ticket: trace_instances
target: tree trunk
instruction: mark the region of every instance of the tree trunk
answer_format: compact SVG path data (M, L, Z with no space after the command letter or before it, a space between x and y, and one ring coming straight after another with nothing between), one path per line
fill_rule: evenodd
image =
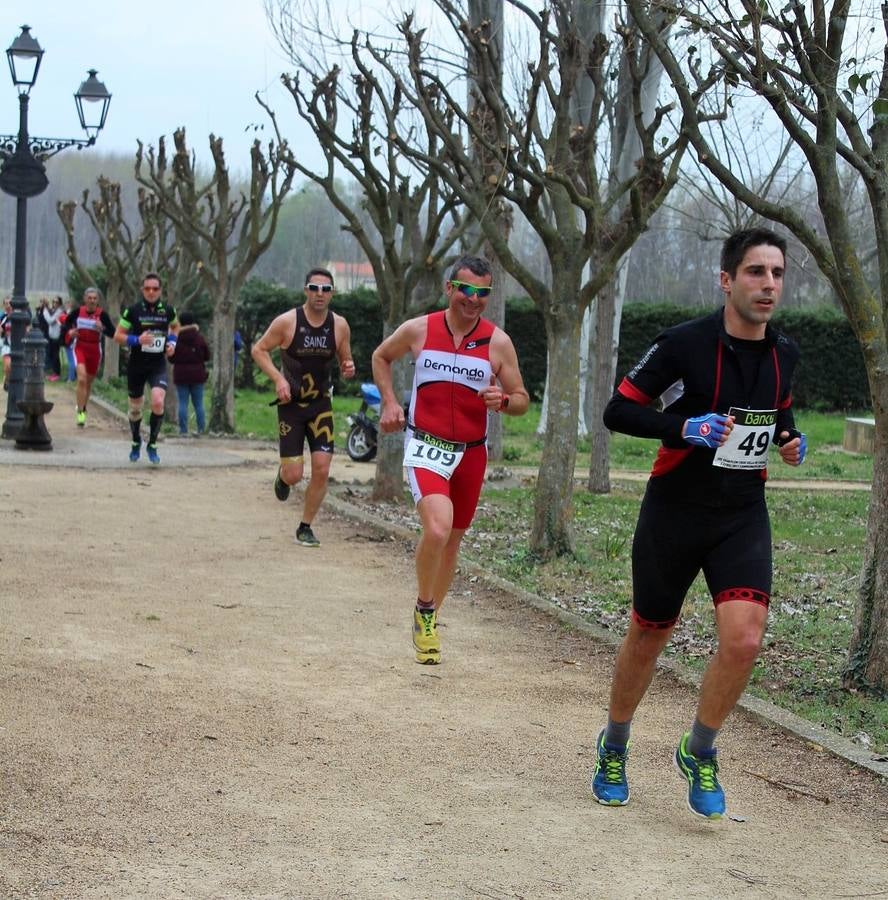
M572 501L579 404L578 374L582 312L576 300L560 299L554 307L543 311L546 322L548 361L548 416L541 461L536 486L534 520L531 538L531 551L542 559L573 553L575 544L572 528ZM577 277L567 285L568 279L556 279L555 296L575 298L580 294Z
M404 491L403 460L404 450L404 432L385 434L379 431L376 470L372 494L372 500L396 503L403 503ZM396 397L402 398L409 389L412 370L409 359L405 357L395 362L393 366L393 386ZM398 326L386 322L384 328L384 337L388 337Z
M887 367L882 367L878 383L873 391L875 423L874 471L864 558L860 579L853 634L843 680L846 687L871 690L888 695L888 517L885 512L888 507L888 373Z
M595 312L595 326L590 344L590 366L592 378L586 397L587 412L586 417L590 439L590 461L587 487L592 493L605 494L611 491L609 475L609 455L610 433L603 423L603 412L613 392L619 345L619 332L626 285L627 266L625 257L614 277L597 295Z
M164 421L178 427L178 395L174 384L172 363L167 358L167 379L168 387L165 393L164 406Z
M484 316L501 328L505 326L505 293L504 289L505 271L499 259L488 242L485 242L484 253L491 265L493 277L493 290ZM492 414L488 416L488 461L499 462L503 457L503 415Z
M215 304L212 328L211 358L212 368L211 382L212 392L212 400L208 427L210 431L221 433L234 433L235 427L233 354L236 304L227 297Z
M104 346L102 378L103 382L120 375L120 346L110 338L105 340ZM105 308L112 322L116 326L120 317L121 307L121 290L113 288L109 285L105 298Z

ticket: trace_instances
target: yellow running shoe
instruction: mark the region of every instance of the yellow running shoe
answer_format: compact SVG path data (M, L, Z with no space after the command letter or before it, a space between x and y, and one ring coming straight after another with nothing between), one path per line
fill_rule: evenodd
M78 410L76 417L77 426L81 428L85 426L86 422L86 410Z
M430 665L435 665L440 663L441 642L437 632L436 624L437 610L421 610L414 608L413 639L416 661L421 664Z

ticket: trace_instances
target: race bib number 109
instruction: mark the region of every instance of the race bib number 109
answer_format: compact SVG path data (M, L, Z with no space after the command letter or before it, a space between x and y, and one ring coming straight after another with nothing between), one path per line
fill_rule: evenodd
M444 440L421 430L415 429L406 443L404 461L404 467L415 467L427 469L449 480L463 456L466 448L466 444Z
M712 464L724 468L739 470L755 470L767 468L768 452L775 431L777 410L751 410L731 408L728 414L734 418L734 427L725 443L717 450Z

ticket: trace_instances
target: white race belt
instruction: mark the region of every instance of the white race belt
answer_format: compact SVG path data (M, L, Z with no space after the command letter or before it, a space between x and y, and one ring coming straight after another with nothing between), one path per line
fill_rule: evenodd
M455 442L440 438L419 429L411 428L412 435L405 444L404 467L423 468L431 471L449 480L462 458L467 447L466 443Z
M734 426L726 441L717 449L712 465L735 470L760 470L767 467L769 448L773 440L776 424L777 410L751 410L732 407L727 415L734 417Z

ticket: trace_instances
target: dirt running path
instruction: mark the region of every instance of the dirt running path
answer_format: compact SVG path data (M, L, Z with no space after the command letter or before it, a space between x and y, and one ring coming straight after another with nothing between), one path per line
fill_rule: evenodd
M661 674L637 716L631 761L632 803L618 810L596 806L588 791L592 745L604 716L612 653L480 583L458 582L442 616L445 663L435 670L412 662L409 628L413 591L411 549L326 512L316 523L322 548L306 551L291 542L299 506L275 502L271 490L274 454L267 464L233 468L85 469L0 465L0 565L0 897L169 897L418 898L851 897L888 892L888 789L875 778L737 714L721 739L723 778L734 820L712 825L691 817L670 758L674 743L693 712L693 695ZM790 782L831 802L788 793L745 771ZM94 414L89 435L127 442L117 423L99 424Z

